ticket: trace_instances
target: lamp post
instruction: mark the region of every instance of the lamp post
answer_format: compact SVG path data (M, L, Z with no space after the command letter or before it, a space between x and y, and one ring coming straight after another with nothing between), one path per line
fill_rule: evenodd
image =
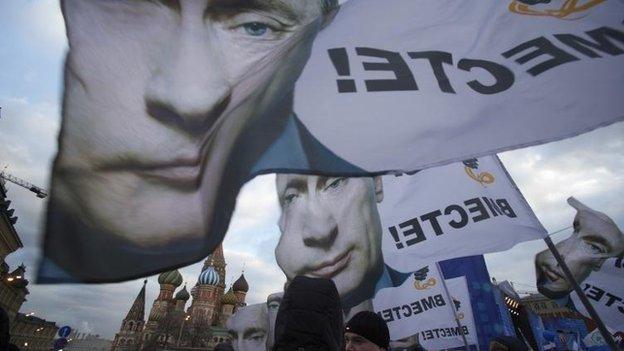
M177 346L180 346L180 341L184 325L185 322L189 320L191 316L190 315L186 315L184 319L182 321L179 333L177 342Z

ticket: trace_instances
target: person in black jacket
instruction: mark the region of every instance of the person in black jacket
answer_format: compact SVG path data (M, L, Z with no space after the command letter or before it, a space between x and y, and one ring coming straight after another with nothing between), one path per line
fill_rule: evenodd
M9 331L9 319L7 314L5 310L1 307L0 308L0 351L6 351L8 348L10 336Z
M343 318L339 295L335 285L331 279L321 278L310 278L302 276L297 276L292 281L285 292L277 314L275 329L275 343L272 351L342 351L344 346L342 333L343 323Z

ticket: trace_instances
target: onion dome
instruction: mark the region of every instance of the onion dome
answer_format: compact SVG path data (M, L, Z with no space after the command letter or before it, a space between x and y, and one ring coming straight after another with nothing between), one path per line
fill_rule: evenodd
M199 285L216 285L218 284L220 280L218 272L215 270L213 266L210 266L207 268L199 275L198 282Z
M187 291L186 284L185 284L183 288L175 295L175 299L178 300L182 300L186 301L189 300L190 296L189 292Z
M178 270L175 270L166 272L160 274L158 278L158 283L162 285L165 284L173 285L177 287L181 285L183 280L182 276L181 275Z
M236 305L238 302L238 300L231 287L226 294L225 293L221 299L221 303L225 305Z
M234 292L243 292L247 293L249 290L249 286L244 276L244 274L241 274L241 275L234 283L232 287Z

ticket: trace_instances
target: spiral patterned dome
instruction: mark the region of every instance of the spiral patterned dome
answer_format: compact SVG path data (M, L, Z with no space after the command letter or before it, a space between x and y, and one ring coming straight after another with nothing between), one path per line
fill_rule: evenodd
M225 293L221 299L222 304L227 305L236 305L238 302L238 300L231 287L226 294Z
M173 285L176 287L180 286L182 283L183 279L181 275L178 270L175 270L166 272L160 274L158 278L158 283L162 285L162 284L166 284Z
M199 275L198 282L199 285L216 285L219 283L220 279L218 272L215 270L213 266L210 266L207 268Z
M186 285L185 285L182 290L181 290L175 295L175 299L178 300L182 300L186 301L189 300L190 296L189 292L187 290Z

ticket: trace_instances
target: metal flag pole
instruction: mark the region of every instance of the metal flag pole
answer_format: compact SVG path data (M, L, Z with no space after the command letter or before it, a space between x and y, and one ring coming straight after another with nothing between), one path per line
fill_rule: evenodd
M454 318L456 322L460 334L461 334L465 349L467 351L469 350L469 346L465 334L463 333L462 326L458 317L456 309L452 298L451 297L442 272L439 262L436 262L436 267L441 278L442 282L442 286L443 286L447 301L453 312Z
M596 323L601 334L612 350L617 350L617 344L599 316L589 301L581 288L571 273L568 267L549 236L543 238L552 253L560 267L561 267L566 278L572 285L579 298L590 315L592 320Z

